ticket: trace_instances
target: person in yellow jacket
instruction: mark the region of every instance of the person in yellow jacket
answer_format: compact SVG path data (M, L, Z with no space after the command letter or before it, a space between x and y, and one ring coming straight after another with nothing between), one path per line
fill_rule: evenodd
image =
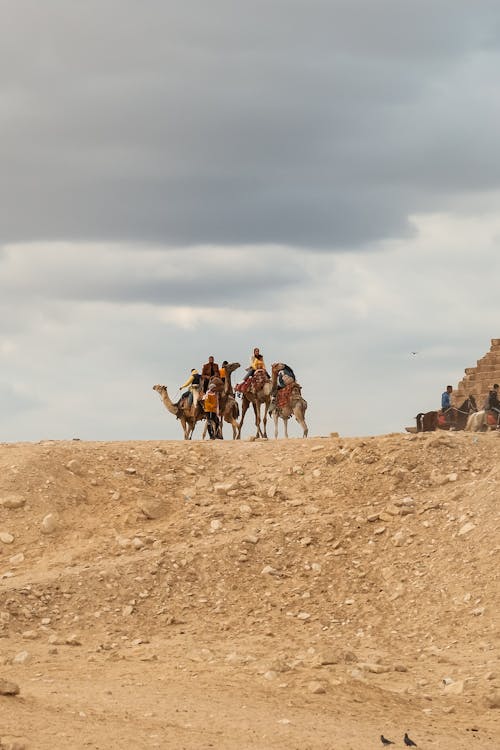
M222 437L220 433L219 424L220 424L218 415L219 407L219 397L214 385L210 385L207 391L203 397L203 407L206 414L209 435L212 440Z
M189 406L193 404L196 407L198 400L201 377L196 368L193 368L189 377L184 384L178 388L182 391L185 387L189 390L182 394L179 400L185 397L188 397Z
M266 371L266 367L264 361L263 356L260 352L259 348L254 348L253 355L251 359L250 366L246 371L246 374L242 381L246 380L254 374L256 370L261 369Z

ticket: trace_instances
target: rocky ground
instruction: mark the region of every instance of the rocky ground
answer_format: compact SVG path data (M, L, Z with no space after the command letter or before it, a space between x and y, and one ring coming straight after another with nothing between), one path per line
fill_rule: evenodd
M439 433L348 439L335 437L283 441L82 443L0 444L0 749L119 748L346 750L380 748L380 733L402 747L405 730L420 748L500 748L499 585L500 529L500 441L496 434Z

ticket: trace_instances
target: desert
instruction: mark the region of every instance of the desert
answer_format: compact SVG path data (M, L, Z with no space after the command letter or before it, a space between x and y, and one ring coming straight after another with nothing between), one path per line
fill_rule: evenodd
M496 748L500 737L499 605L499 442L497 433L440 432L355 438L332 436L290 440L94 442L45 440L38 443L3 443L0 452L0 747L11 750L61 748L276 748L339 750L382 747L381 734L402 748L405 731L421 748Z

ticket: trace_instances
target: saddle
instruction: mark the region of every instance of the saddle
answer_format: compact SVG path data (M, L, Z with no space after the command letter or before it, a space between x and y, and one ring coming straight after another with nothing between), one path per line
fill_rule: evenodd
M269 378L263 368L255 371L254 375L235 386L235 392L243 394L249 391L255 394L256 393L261 390L265 383L269 382Z
M291 398L294 393L300 396L301 394L301 386L293 380L292 382L288 383L285 387L278 390L276 396L276 406L281 409L287 406L290 402Z
M495 427L498 425L498 420L500 415L493 411L487 411L486 414L486 419L488 426Z

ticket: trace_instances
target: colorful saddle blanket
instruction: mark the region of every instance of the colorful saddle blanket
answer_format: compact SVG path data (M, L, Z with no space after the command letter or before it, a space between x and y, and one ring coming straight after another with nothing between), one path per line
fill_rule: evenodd
M241 393L245 393L249 391L253 393L260 391L266 382L270 382L265 370L256 370L253 376L235 386L235 391Z
M276 398L276 404L278 408L282 408L286 407L289 403L292 397L292 393L297 393L299 396L301 392L301 386L293 380L292 382L277 391Z
M487 423L490 426L497 426L498 422L498 416L496 412L487 411L486 415Z

